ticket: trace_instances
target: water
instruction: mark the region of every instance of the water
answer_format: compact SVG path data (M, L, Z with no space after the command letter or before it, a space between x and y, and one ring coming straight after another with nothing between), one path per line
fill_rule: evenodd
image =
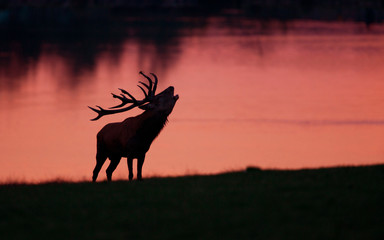
M137 96L142 96L136 85L141 78L139 71L158 73L160 91L172 84L180 96L168 124L148 152L143 171L143 177L218 172L242 169L250 165L265 168L292 169L346 165L364 165L384 162L384 26L374 25L367 29L364 24L344 22L291 21L283 23L239 19L233 23L221 18L209 18L204 20L184 19L169 26L163 24L127 27L126 34L98 39L83 36L75 39L44 37L3 41L0 53L0 146L1 158L0 181L16 180L37 181L59 178L74 180L89 180L95 163L96 145L96 133L107 123L121 120L141 112L137 110L103 118L95 122L88 121L96 115L86 107L99 105L109 107L117 103L109 93L118 93L118 88L124 88ZM126 179L128 174L126 161L121 161L113 177ZM105 179L105 165L101 172L100 179Z

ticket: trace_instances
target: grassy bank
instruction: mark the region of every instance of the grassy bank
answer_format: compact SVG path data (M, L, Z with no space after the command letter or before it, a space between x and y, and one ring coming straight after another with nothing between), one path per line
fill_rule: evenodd
M384 164L379 166L292 171L260 171L254 168L247 171L208 176L196 176L173 178L157 178L147 179L143 182L81 183L51 183L36 185L0 185L0 239L384 239Z

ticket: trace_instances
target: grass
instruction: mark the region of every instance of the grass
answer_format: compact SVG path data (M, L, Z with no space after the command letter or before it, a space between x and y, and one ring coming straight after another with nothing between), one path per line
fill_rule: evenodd
M48 183L36 185L20 184L0 185L0 239L384 239L384 165L363 167L350 167L293 171L263 171L251 168L246 171L207 176L192 176L173 178L156 178L146 179L142 182L130 182L120 181L109 183L103 182L94 184L89 182L77 183Z

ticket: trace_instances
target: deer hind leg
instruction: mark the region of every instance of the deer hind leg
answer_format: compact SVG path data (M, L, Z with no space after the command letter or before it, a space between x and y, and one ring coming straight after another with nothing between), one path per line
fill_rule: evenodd
M133 168L132 170L133 166L133 158L129 157L127 159L128 170L129 172L129 181L130 181L132 180L134 175L133 174Z
M93 171L93 175L92 179L94 183L95 182L102 167L107 158L107 157L99 152L98 152L96 156L96 165Z
M140 182L142 179L142 167L144 162L145 156L145 155L138 157L137 162L137 178Z
M109 165L106 171L107 179L109 181L113 180L112 179L112 174L118 165L121 159L121 157L113 157L109 159L111 160Z

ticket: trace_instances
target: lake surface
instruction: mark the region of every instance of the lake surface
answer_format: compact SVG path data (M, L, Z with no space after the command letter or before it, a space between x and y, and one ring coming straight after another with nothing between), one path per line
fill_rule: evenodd
M139 114L139 110L104 117L97 121L88 121L96 115L86 107L97 105L109 107L118 103L109 93L119 93L118 88L124 88L140 98L142 94L135 84L143 79L138 73L141 69L146 73L153 72L158 75L160 91L172 84L180 97L166 127L153 144L147 155L143 170L143 177L194 174L207 174L242 169L248 166L257 166L261 168L292 169L384 163L384 25L373 25L368 28L362 23L301 21L279 22L242 19L230 22L223 18L209 18L202 22L192 19L183 19L181 27L175 23L170 26L147 23L146 28L136 27L128 28L125 37L97 40L90 38L55 40L48 38L24 38L2 42L0 76L0 181L16 180L33 182L61 178L72 180L90 180L95 161L97 132L106 124ZM114 179L127 179L127 162L122 160L114 174ZM100 180L105 179L106 163L100 174Z

